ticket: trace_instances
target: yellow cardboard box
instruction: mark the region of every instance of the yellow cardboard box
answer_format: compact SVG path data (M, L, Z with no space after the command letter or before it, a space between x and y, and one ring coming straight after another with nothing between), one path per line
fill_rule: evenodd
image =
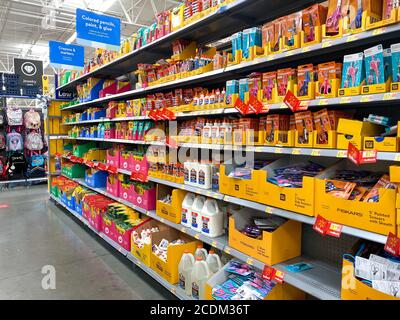
M380 134L382 130L382 126L368 122L359 121L357 120L345 119L341 118L343 119L339 119L337 130L338 135L337 140L337 149L347 149L349 141L354 145L360 150L362 150L363 144L363 138L366 136L376 136Z
M175 223L180 223L181 221L182 203L187 192L182 190L178 189L172 190L172 202L169 204L159 200L170 194L171 196L171 188L165 185L157 184L157 192L156 213L157 215L165 219Z
M150 267L150 261L152 250L152 243L148 244L143 244L145 245L141 248L136 245L133 238L134 238L134 232L132 232L131 237L131 253L137 258L145 264L146 266ZM149 229L157 227L160 231L167 230L168 228L169 227L162 223L157 221L158 220L149 219L149 220L135 229L135 232L140 235L143 230Z
M255 239L247 236L241 232L247 225L250 217L254 217L259 216L259 213L251 209L245 208L238 213L233 215L229 219L229 246L258 260L268 265L273 265L298 256L301 254L301 223L293 220L289 220L276 230L273 232L268 232L264 231L262 234L262 239Z
M337 145L337 135L336 131L330 131L327 131L328 139L327 138L327 143L323 144L318 142L318 136L316 130L313 134L313 146L317 148L324 148L335 149Z
M153 244L158 245L164 238L170 242L174 241L178 239L185 241L185 244L177 245L169 245L167 249L167 259L165 262L152 252L151 254L150 263L151 268L170 283L175 285L178 281L178 267L181 257L186 250L194 254L194 253L199 242L198 242L174 229L167 229L169 230L164 230L157 233L153 234L152 239Z
M357 279L354 275L354 266L352 262L345 259L343 259L342 273L341 294L341 299L344 300L400 300L392 296L376 290Z
M349 170L359 170L359 168L348 160L343 160L326 170L315 179L315 212L327 219L333 222L385 235L391 232L395 233L396 229L396 190L390 189L379 189L379 202L364 202L349 200L338 198L326 193L326 179L334 175L335 171L344 169ZM385 170L385 165L379 162L371 165L363 165L362 169L367 171L378 172Z
M400 166L393 165L389 167L389 169L390 181L396 183L400 183ZM397 201L398 206L400 209L400 199L398 196Z
M305 300L305 293L302 291L284 282L284 283L280 284L276 284L270 292L263 300ZM220 270L216 273L206 282L205 291L205 300L214 300L212 296L212 292L213 288L214 288L228 280L229 273L225 271L226 267L230 264L228 263Z
M396 137L385 137L377 136L375 137L364 137L363 151L364 150L375 150L385 152L397 152L398 150L398 138Z
M258 202L268 205L287 210L296 212L310 216L314 216L314 199L315 195L314 186L314 182L315 178L304 176L302 188L289 188L281 187L267 181L268 176L274 176L274 170L308 160L312 161L327 167L337 161L337 159L317 157L303 157L301 161L295 156L289 156L273 162L266 167L265 170L258 170L258 183L254 188L259 191L259 197Z

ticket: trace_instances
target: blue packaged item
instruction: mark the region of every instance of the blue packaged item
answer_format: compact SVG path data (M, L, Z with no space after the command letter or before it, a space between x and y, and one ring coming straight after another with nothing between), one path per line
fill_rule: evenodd
M242 32L237 32L239 33L236 33L231 36L232 50L233 57L235 57L236 51L244 49L242 47Z
M237 80L231 80L226 82L226 103L229 104L231 103L231 98L233 94L238 94L239 92L239 81Z
M239 97L243 102L245 99L245 93L249 91L249 80L248 78L244 78L239 80Z
M257 46L261 47L262 46L261 37L261 29L256 27L252 27L254 28L250 28L243 30L242 39L242 54L243 58L249 58L249 52L251 47Z
M391 49L389 48L383 50L384 68L385 81L390 80L388 79L392 78L392 66Z
M366 84L369 85L381 84L385 82L384 67L383 49L382 44L375 46L368 49L364 50L364 56L366 75Z
M400 43L396 43L398 44L392 44L390 48L391 50L391 57L392 75L392 81L395 82L400 82Z
M360 86L362 81L365 79L364 68L363 53L355 53L357 54L345 55L343 61L342 79L341 88L351 88Z

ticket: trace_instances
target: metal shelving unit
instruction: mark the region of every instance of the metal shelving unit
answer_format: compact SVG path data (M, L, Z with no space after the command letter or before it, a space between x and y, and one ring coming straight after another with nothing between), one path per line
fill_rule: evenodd
M310 260L306 257L299 257L273 266L273 267L284 272L286 282L296 287L317 298L322 299L335 300L340 299L340 287L341 275L340 270L331 267L317 260ZM174 228L214 247L224 251L234 257L254 266L261 271L264 267L264 263L253 258L239 251L229 247L227 237L223 236L215 238L209 238L193 230L182 225L173 223L160 217L153 211L147 211L137 207L132 204L114 196L110 195L102 189L94 188L87 185L80 179L71 179L81 185L100 193L114 200L122 203L130 207ZM305 262L313 264L313 268L307 272L299 273L292 273L283 267L298 262ZM117 244L100 233L100 236L120 252L124 255L124 249ZM68 207L67 210L72 211ZM77 217L80 220L84 219Z
M240 75L246 75L257 69L257 70L301 59L310 59L325 54L344 50L344 48L349 49L374 41L382 41L398 38L398 33L400 30L400 24L393 25L363 32L355 35L346 35L341 38L326 41L307 47L283 52L258 58L251 61L229 66L223 69L214 70L206 73L161 84L145 88L133 90L119 94L113 95L64 108L63 110L80 109L84 109L93 106L100 106L110 101L115 101L127 99L131 99L160 91L173 89L183 85L203 84L207 84L213 81L222 82L226 80L237 78ZM321 103L319 99L315 100L318 105L325 105L326 101ZM280 108L281 104L277 104L272 107L276 109ZM348 102L353 104L357 103L356 98L354 101ZM340 104L340 99L334 105ZM362 99L367 99L362 96L358 96ZM376 99L375 102L383 101ZM346 98L341 101L347 101ZM388 101L393 101L393 98Z
M0 185L7 184L22 183L39 182L44 182L48 180L48 178L46 177L40 177L38 178L31 178L25 179L7 180L0 180Z
M181 300L192 300L192 297L187 296L184 291L177 286L171 284L160 276L150 268L145 265L125 249L102 233L93 228L85 219L74 211L69 208L62 203L56 198L52 195L50 195L50 198L59 205L65 209L77 219L82 222L84 226L88 227L92 232L102 239L117 251L145 272L162 285L170 291Z
M63 90L70 89L83 82L90 77L107 78L115 78L119 76L135 70L138 63L152 63L161 58L171 55L171 43L173 40L186 38L195 41L199 44L207 44L228 36L247 27L253 26L278 17L300 10L316 2L309 0L280 0L276 1L254 0L238 0L221 7L216 11L202 18L144 46L143 47L113 61L96 69L91 72L81 76L67 84L58 87L57 90Z

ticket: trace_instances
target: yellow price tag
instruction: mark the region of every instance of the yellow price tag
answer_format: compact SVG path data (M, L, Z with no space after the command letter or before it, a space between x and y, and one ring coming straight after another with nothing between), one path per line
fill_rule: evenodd
M164 218L161 218L160 220L163 224L165 222Z
M269 55L266 57L266 61L269 61L273 59L273 55Z
M265 212L271 214L272 214L273 211L271 207L266 207Z
M215 241L213 241L211 245L211 246L216 248L217 246L217 242Z
M328 103L328 99L323 99L319 100L318 106L319 105L327 105Z
M352 102L352 98L350 97L343 97L339 100L339 104L347 104Z
M294 52L293 50L290 50L286 52L285 55L286 56L291 56L295 53Z
M226 247L224 250L225 253L230 254L231 250L230 247Z
M305 52L309 52L310 51L310 47L306 47L302 48L301 52L304 53Z
M200 234L196 234L195 236L195 240L196 238L197 240L200 238Z
M176 288L171 288L171 291L174 295L176 292Z
M400 154L396 154L394 158L394 161L400 161Z
M296 149L298 148L292 150L292 155L300 155L301 153L301 149Z
M383 27L373 30L372 34L375 36L375 35L379 35L385 32L386 31L386 27Z
M358 35L349 35L346 40L346 42L350 42L354 41L358 39Z
M392 100L396 98L397 97L397 93L393 92L388 92L390 93L385 93L383 97L383 100Z
M252 258L248 258L246 261L247 264L249 265L253 265L254 261Z
M375 155L375 151L364 151L364 157L368 157L366 158L373 157Z
M274 152L279 154L283 153L283 149L281 148L275 148Z
M360 100L361 104L362 103L370 102L372 100L372 96L370 95L365 95L367 96L362 96Z
M139 261L137 261L137 266L141 267L139 266L141 266L141 262Z
M256 147L255 150L255 152L262 152L262 148L260 147Z
M321 152L320 150L314 149L311 151L311 156L320 156Z
M187 231L185 227L182 227L181 230L182 233L186 233Z
M341 158L343 158L347 156L347 151L345 150L339 150L337 153L336 157Z
M326 41L322 43L322 48L326 48L331 46L332 44L332 42L330 41Z
M289 108L285 105L287 104L282 103L281 102L280 109L286 109Z

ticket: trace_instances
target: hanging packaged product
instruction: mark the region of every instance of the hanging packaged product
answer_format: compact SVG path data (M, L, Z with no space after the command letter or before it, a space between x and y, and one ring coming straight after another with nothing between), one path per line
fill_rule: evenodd
M366 85L362 87L362 94L377 93L383 93L388 91L389 87L389 83L385 81L385 72L384 63L383 48L381 44L380 44L371 48L364 50L364 57L366 76Z
M326 63L318 64L318 78L316 94L317 98L329 98L336 97L340 83L341 76L342 70L342 64L335 62L330 62Z
M290 49L288 50L296 49L300 47L300 36L302 29L302 15L301 11L297 12L289 15L285 17L285 23L282 25L283 29L284 41L283 41L285 49Z
M342 76L341 87L338 92L340 96L344 96L359 95L361 92L361 86L364 85L365 81L364 57L363 53L355 53L357 54L345 55L343 59L343 67Z
M311 111L304 111L295 113L296 130L295 135L295 147L313 147L313 116Z
M277 72L273 71L273 72L262 73L262 79L263 101L267 102L268 103L274 103L276 102L277 94Z
M282 102L288 90L292 91L293 93L294 89L294 84L296 83L297 79L296 70L291 68L288 68L284 69L279 69L277 72L277 101L275 102Z
M303 10L302 13L303 29L301 33L301 46L303 47L308 45L312 45L321 42L321 28L326 20L327 8L319 4L316 4Z
M297 97L301 100L311 100L315 98L315 94L314 73L314 68L313 64L308 64L304 65L298 66L297 71L297 89L296 93Z
M391 90L392 92L396 92L400 91L400 43L396 43L398 44L392 44L390 48L391 52L392 79Z

